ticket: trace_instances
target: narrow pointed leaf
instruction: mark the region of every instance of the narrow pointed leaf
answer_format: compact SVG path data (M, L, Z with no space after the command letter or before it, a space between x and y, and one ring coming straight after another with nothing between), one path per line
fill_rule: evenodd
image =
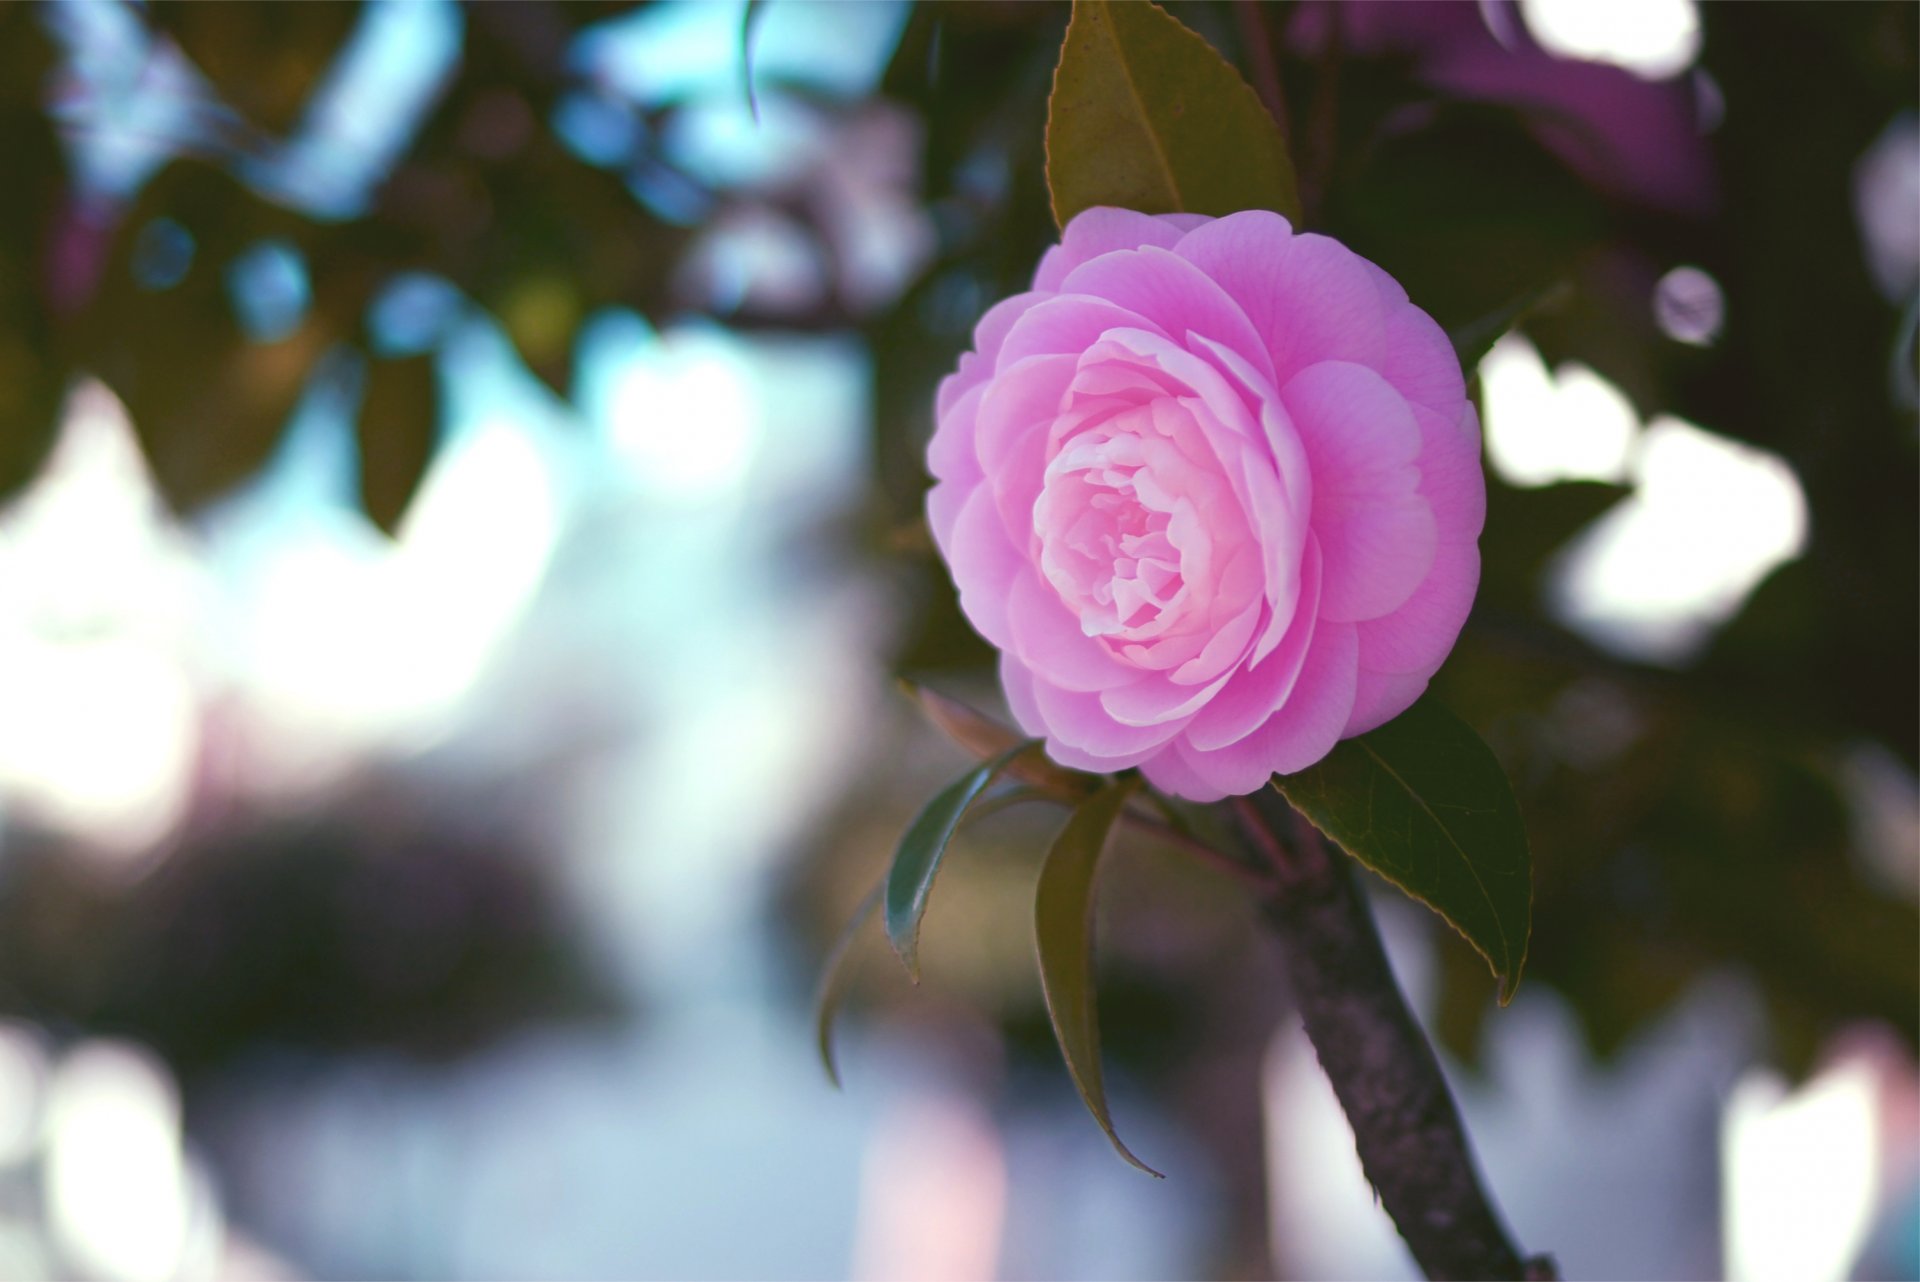
M818 1052L829 1079L836 1089L841 1086L832 1041L833 1024L852 978L851 954L861 929L879 906L885 887L884 880L875 885L859 904L836 938L823 963L814 1001L815 1023Z
M1531 926L1531 863L1525 831L1510 785L1494 755L1469 727L1436 703L1423 699L1400 717L1370 733L1340 743L1324 760L1303 772L1274 778L1274 785L1321 831L1355 858L1443 916L1485 957L1502 986L1501 1002L1509 1001L1524 968Z
M1471 379L1480 362L1499 339L1534 312L1567 296L1572 290L1563 279L1528 291L1498 308L1450 331L1449 338L1464 371Z
M885 896L885 921L888 937L913 980L918 983L918 935L934 879L945 851L970 806L1013 759L1035 745L1032 740L1015 745L967 773L934 797L913 820L899 843L887 878Z
M1222 215L1245 209L1269 209L1300 221L1294 169L1277 126L1246 81L1206 41L1156 5L1142 0L1075 0L1051 95L1047 131L1047 175L1056 221L1063 227L1076 214L1093 206L1118 206L1150 213L1185 212Z
M1115 1131L1105 1097L1101 1070L1093 957L1094 889L1099 859L1131 789L1130 780L1108 785L1078 807L1050 849L1039 877L1035 909L1036 944L1043 990L1050 1021L1070 1074L1084 1103L1121 1156L1134 1166L1159 1178L1160 1174L1128 1150Z

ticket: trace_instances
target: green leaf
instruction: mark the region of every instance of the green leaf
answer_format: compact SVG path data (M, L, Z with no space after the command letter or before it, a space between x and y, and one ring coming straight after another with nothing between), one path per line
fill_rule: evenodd
M1565 280L1558 280L1528 291L1485 314L1457 327L1448 334L1464 372L1470 380L1481 361L1496 342L1530 314L1546 306L1560 302L1572 293L1571 285Z
M1294 171L1278 127L1245 81L1206 41L1154 4L1139 0L1075 0L1051 95L1046 136L1047 175L1056 222L1063 228L1075 214L1094 206L1117 206L1149 213L1189 212L1219 216L1245 209L1273 209L1298 224L1300 213Z
M885 923L889 939L915 983L919 977L917 946L920 925L942 857L968 808L1007 765L1036 744L1032 740L1019 743L968 772L934 797L913 820L899 843L885 884Z
M1093 956L1094 886L1099 859L1133 785L1126 779L1108 785L1078 807L1050 849L1040 873L1035 904L1035 934L1041 979L1050 1022L1073 1081L1084 1103L1121 1156L1140 1170L1161 1177L1126 1148L1114 1129L1104 1094L1100 1062Z
M886 885L883 879L864 897L836 938L823 963L814 1003L816 1033L818 1052L830 1081L837 1088L841 1085L832 1043L833 1023L851 980L852 969L848 962L859 931L879 905Z
M1487 960L1502 986L1501 1003L1510 999L1524 968L1530 930L1532 886L1526 835L1510 785L1493 754L1471 729L1436 703L1423 699L1400 717L1370 733L1339 743L1326 759L1302 772L1274 778L1274 785L1322 832L1362 863L1444 916Z

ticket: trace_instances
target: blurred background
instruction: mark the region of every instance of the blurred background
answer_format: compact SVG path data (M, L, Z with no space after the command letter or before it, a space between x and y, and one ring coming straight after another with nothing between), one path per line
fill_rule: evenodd
M1102 1017L1117 1122L1164 1184L1123 1166L1079 1107L1048 1036L1028 938L1033 873L1057 814L1006 811L962 835L935 895L918 990L869 937L842 1030L840 1094L814 1059L807 1007L822 954L921 801L967 763L893 689L899 673L997 711L986 648L963 623L919 518L932 393L987 303L1022 286L1050 235L1040 137L1065 4L856 0L412 0L287 4L0 0L0 1103L0 1278L1411 1278L1281 991L1277 962L1236 888L1154 846L1122 843L1102 883ZM1536 854L1536 923L1528 982L1508 1009L1466 945L1389 890L1378 905L1402 979L1440 1044L1492 1187L1521 1240L1577 1278L1920 1278L1920 793L1920 491L1915 404L1920 291L1919 8L1906 4L1188 2L1174 11L1283 101L1311 222L1384 265L1462 342L1479 345L1491 504L1479 605L1436 691L1492 742L1516 783Z

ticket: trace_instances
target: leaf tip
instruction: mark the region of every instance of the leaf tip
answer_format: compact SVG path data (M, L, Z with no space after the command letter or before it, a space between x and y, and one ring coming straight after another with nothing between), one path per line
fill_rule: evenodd
M890 923L888 932L889 940L911 983L918 987L921 978L918 952L917 931L905 934L896 934Z

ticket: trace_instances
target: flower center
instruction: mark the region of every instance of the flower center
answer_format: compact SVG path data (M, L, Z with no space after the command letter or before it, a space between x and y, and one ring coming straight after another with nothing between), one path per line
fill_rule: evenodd
M1079 619L1086 635L1140 642L1162 634L1179 623L1193 604L1193 585L1208 583L1213 543L1200 509L1218 487L1156 426L1156 405L1132 407L1065 440L1049 463L1034 515L1041 570Z

